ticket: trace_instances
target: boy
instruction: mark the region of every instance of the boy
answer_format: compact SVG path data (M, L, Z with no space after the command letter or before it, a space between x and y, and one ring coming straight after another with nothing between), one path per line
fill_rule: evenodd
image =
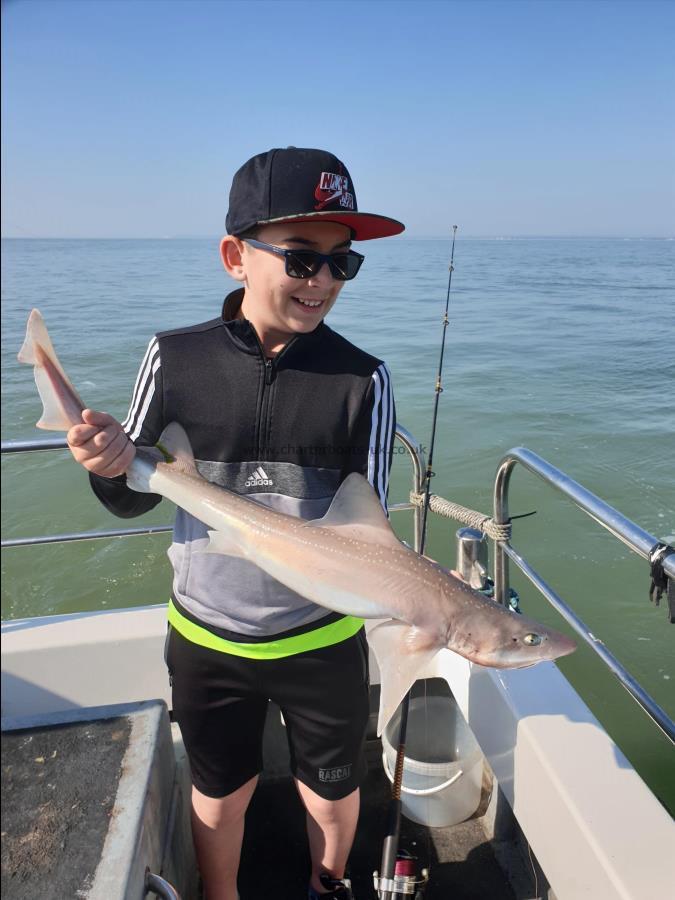
M352 242L401 233L404 226L393 219L358 212L352 180L343 164L329 152L289 147L260 154L244 164L234 177L221 255L227 273L244 286L226 297L221 318L158 335L151 341L137 379L130 411L123 425L106 414L88 410L67 436L73 456L89 470L93 490L107 508L121 517L139 515L159 503L159 496L135 493L126 486L124 473L135 456L135 445L154 445L167 423L178 420L189 435L200 472L211 481L284 512L308 519L321 518L342 480L354 470L367 476L385 507L395 421L392 389L385 364L348 343L323 323L344 283L357 275L364 258L350 249ZM309 898L349 898L348 884L342 881L358 818L359 784L365 773L363 748L368 711L367 649L361 620L328 612L288 589L245 560L203 552L207 527L179 508L169 555L174 569L167 657L173 688L173 709L186 745L193 778L193 833L207 900L234 900L245 814L261 768L262 734L268 698L283 709L297 789L305 806L312 865Z

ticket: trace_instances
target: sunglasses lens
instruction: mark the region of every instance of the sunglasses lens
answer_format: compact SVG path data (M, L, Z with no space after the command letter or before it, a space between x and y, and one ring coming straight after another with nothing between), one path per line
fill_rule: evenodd
M358 272L363 258L353 252L332 255L330 259L330 268L334 278L341 280L350 280L354 278Z
M289 276L294 278L305 279L317 274L326 259L333 277L337 280L352 280L359 271L363 258L354 252L339 253L324 257L316 252L307 250L286 253L286 271Z
M298 251L286 254L286 272L291 277L304 279L316 274L321 264L320 256L312 251Z

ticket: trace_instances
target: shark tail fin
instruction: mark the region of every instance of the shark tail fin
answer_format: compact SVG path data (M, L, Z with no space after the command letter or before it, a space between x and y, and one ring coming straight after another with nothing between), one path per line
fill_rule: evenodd
M61 365L54 349L41 313L37 309L33 309L28 319L25 339L18 355L19 362L33 365L35 381L43 404L42 416L36 424L38 428L66 432L73 426L82 422L81 413L85 407Z
M377 733L379 737L406 694L425 667L429 664L439 650L438 644L431 640L428 633L399 621L391 620L378 624L368 632L368 642L374 653L380 670L381 691Z

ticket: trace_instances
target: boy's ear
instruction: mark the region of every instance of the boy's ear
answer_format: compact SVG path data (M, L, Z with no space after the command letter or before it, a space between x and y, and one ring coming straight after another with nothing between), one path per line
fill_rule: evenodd
M245 275L242 254L243 249L242 242L236 237L232 235L227 235L221 239L220 248L220 255L225 269L230 276L234 279L241 282L245 281Z

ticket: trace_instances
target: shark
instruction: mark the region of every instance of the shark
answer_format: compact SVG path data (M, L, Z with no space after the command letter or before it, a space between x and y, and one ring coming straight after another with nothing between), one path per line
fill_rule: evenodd
M128 486L135 491L159 493L207 524L209 539L202 552L226 554L251 561L286 586L328 610L357 617L381 620L367 634L380 671L381 692L377 731L380 735L411 686L439 651L448 649L479 665L500 668L519 668L564 656L577 649L570 637L502 606L473 589L436 562L415 552L397 537L370 483L358 473L349 474L339 487L325 516L311 521L278 512L206 480L199 472L188 437L179 422L169 424L154 447L139 447L126 475ZM83 403L58 360L41 313L34 309L28 319L26 337L17 359L32 366L44 410L36 427L64 432L82 421Z

